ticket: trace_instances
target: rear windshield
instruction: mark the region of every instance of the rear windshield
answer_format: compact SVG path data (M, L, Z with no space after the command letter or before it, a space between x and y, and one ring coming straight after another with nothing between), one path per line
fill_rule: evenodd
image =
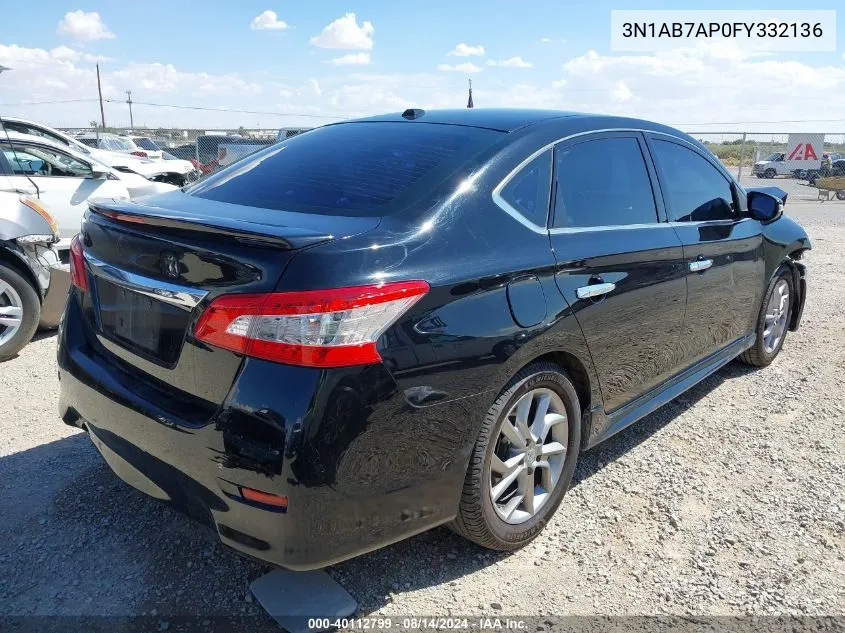
M130 140L113 137L101 137L100 142L101 144L101 148L112 151L125 152L130 152L136 149L135 145Z
M427 189L435 187L474 156L502 138L501 132L469 127L418 123L390 122L360 122L325 126L297 136L247 157L187 189L188 194L212 200L268 209L300 211L342 215L386 215L401 206L389 204L402 198L410 198Z
M161 150L159 146L149 138L136 138L132 141L140 148L146 150L157 151Z

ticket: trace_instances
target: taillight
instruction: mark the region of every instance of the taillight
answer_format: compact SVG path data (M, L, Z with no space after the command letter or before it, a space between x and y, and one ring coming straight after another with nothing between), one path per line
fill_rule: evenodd
M85 266L82 244L78 234L71 240L70 253L70 267L71 283L84 292L88 292L88 281Z
M48 224L51 230L54 234L58 235L59 229L57 222L53 216L48 210L40 201L27 196L21 196L20 199L21 203L27 206L39 214Z
M250 356L295 365L318 367L334 367L375 363L382 359L376 348L377 338L430 289L425 281L407 281L325 290L260 294L224 295L214 300L202 314L195 329L195 335L198 340Z
M131 152L132 155L144 158L145 158L149 157L147 153L139 150Z

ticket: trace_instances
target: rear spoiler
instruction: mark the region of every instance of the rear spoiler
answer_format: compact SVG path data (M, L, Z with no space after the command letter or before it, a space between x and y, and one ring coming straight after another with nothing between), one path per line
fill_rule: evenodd
M331 234L297 227L255 223L237 219L214 216L202 216L182 211L178 211L156 206L150 203L142 204L125 200L113 199L97 199L89 201L89 208L85 215L87 219L91 213L119 222L156 227L179 231L191 231L217 235L245 242L264 244L280 247L286 250L294 250L333 239Z

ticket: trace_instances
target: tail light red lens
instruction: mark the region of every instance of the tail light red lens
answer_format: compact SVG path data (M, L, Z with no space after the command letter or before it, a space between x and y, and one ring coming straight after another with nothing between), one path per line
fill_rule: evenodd
M70 253L70 273L72 285L85 292L88 292L88 279L85 269L85 265L82 244L78 234L71 240Z
M131 152L131 154L139 157L146 158L149 156L146 152L138 150L139 151L135 151Z
M245 487L241 487L240 490L242 496L246 499L252 501L286 510L288 506L288 497L265 492Z
M260 294L224 295L214 300L202 314L195 329L195 338L204 342L250 356L288 364L317 367L334 367L375 363L382 359L375 346L380 335L430 289L425 281L407 281L325 290Z

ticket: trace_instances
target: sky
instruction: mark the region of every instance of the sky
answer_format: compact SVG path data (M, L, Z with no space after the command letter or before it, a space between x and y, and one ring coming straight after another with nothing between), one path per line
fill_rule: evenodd
M837 26L837 52L752 54L729 41L712 41L668 52L622 53L610 51L610 10L636 7L599 0L572 4L558 0L393 2L366 0L195 2L191 0L129 2L40 0L35 4L21 0L6 0L0 30L0 65L13 69L0 74L0 115L21 116L59 127L84 126L100 118L95 64L99 62L107 125L129 126L125 90L132 90L135 127L252 128L310 126L335 120L419 107L426 108L466 107L468 78L472 78L475 107L538 107L628 115L659 121L690 131L845 131L845 13ZM741 8L759 8L761 20L770 9L796 9L801 3L749 0ZM736 3L715 1L686 3L685 8L736 9ZM647 9L677 8L677 4L649 1ZM838 2L813 3L812 9L836 9Z

